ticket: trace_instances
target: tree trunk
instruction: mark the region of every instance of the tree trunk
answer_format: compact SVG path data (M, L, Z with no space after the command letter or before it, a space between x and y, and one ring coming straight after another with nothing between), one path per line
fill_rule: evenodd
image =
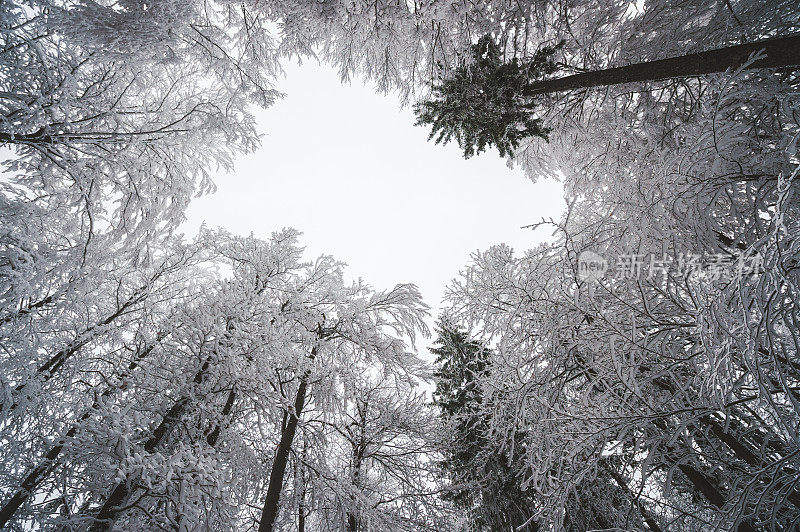
M306 516L305 511L304 501L301 500L301 504L298 507L298 532L305 532L305 520Z
M81 423L87 420L99 406L101 402L119 390L124 390L126 386L124 382L119 386L107 388L84 414L80 416L75 423L58 442L46 454L36 467L23 479L17 492L0 509L0 529L6 526L8 522L12 519L19 508L32 494L39 485L58 464L58 460L65 443L75 435ZM159 334L155 343L148 346L139 353L129 365L126 373L121 376L122 380L138 367L139 363L152 352L156 345L167 335Z
M725 505L727 501L725 496L716 484L706 475L701 471L688 464L683 463L678 465L679 470L684 474L687 479L698 493L702 494L704 498L717 508L721 508ZM596 377L597 373L580 355L576 353L576 357L582 369L591 377ZM669 430L663 419L655 419L650 421L661 431L665 433ZM755 532L756 530L749 522L745 521L739 525L738 532ZM666 383L653 381L655 385L663 389L668 390L672 387ZM591 324L594 318L586 316L588 324Z
M308 371L300 379L293 410L289 412L288 419L286 426L282 432L280 440L273 463L266 497L262 511L258 532L272 532L279 510L279 502L287 463L299 419L304 406L307 387ZM315 348L312 352L312 358L316 353Z
M352 482L355 489L358 490L360 481L360 473L361 463L363 459L363 448L360 442L354 445L353 454L353 475ZM348 511L347 532L358 532L359 524L358 513L354 510Z
M755 452L749 445L739 439L733 434L727 432L721 424L710 416L705 416L699 420L709 426L713 435L730 449L736 457L758 470L764 469L770 464L758 456ZM795 489L791 489L786 495L786 500L797 508L800 508L800 492ZM774 483L778 487L782 488L786 485L767 475L754 473L754 478Z
M34 303L32 303L14 312L12 312L0 318L0 325L7 323L25 316L31 313L35 310L45 306L55 300L55 294L51 294L40 300Z
M761 469L768 465L761 457L756 454L755 450L739 439L733 434L725 430L719 421L710 415L704 415L698 419L698 426L703 427L708 427L715 438L728 447L738 459L757 469ZM796 507L800 509L800 493L793 489L786 496L787 500ZM653 383L661 389L672 393L676 393L674 387L665 382L654 380ZM788 454L785 449L781 449L783 455Z
M677 466L694 487L697 490L716 508L721 509L727 502L725 497L707 475L689 465L684 463ZM743 521L737 528L737 532L756 532L756 528L747 521Z
M222 418L212 431L207 436L207 442L211 448L215 447L221 432L222 423L224 422L225 418L229 416L233 406L236 397L235 388L232 388L229 393L225 404L222 411Z
M296 478L299 478L300 490L298 508L298 532L305 532L305 521L307 516L305 503L306 495L306 478L304 472L307 453L306 440L303 441L302 456L302 460L297 460L296 473L295 471Z
M15 134L6 132L0 132L0 147L4 144L12 144L33 145L39 147L46 147L66 144L70 142L85 144L93 144L98 145L124 142L137 137L143 137L147 135L156 135L159 131L148 131L132 133L80 132L71 133L65 132L50 134L46 134L43 127L35 132ZM167 133L174 133L182 131L180 129L167 130Z
M128 504L130 496L136 487L134 478L116 485L98 512L89 528L89 532L108 532L112 530L116 518L121 510ZM153 452L159 446L181 419L189 402L188 398L184 397L176 402L165 415L162 421L144 445L144 449L149 453Z
M22 482L17 492L5 503L0 511L0 529L4 528L14 516L16 512L23 503L30 498L34 490L48 475L57 465L56 460L62 451L64 441L74 435L75 431L75 426L67 432L63 439L46 454L44 458L25 478Z
M128 504L130 496L136 488L136 479L129 479L128 481L119 483L115 486L95 516L93 521L89 528L89 532L107 532L112 530L115 521L120 511ZM144 450L149 453L155 451L169 435L182 418L189 403L189 396L184 396L173 404L164 416L161 422L144 445ZM194 384L201 384L210 364L211 358L210 355L204 362L194 379Z
M663 532L655 519L640 501L638 496L631 490L627 482L620 473L607 464L604 464L604 468L610 475L618 485L634 503L637 509L650 530L653 532Z
M357 532L358 528L358 524L357 515L352 511L348 512L347 519L347 532Z
M356 490L360 490L360 483L361 469L365 451L365 445L367 413L368 404L365 399L363 404L363 408L357 404L357 408L359 416L359 428L358 441L352 442L352 482L353 486ZM347 513L347 532L358 532L359 524L358 511L352 510Z
M571 90L630 83L693 77L735 69L741 66L756 52L764 51L766 56L753 62L748 68L754 69L767 68L796 67L800 64L800 34L775 38L682 56L596 71L577 74L560 78L532 83L526 88L525 95L534 96Z

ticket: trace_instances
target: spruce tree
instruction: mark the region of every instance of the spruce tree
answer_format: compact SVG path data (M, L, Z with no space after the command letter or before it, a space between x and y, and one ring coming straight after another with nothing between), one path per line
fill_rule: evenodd
M800 33L681 56L576 74L559 78L545 79L560 68L552 57L565 43L541 48L530 59L522 60L516 57L505 62L500 47L490 35L484 35L471 49L471 57L447 76L440 76L431 88L431 97L415 105L416 125L431 125L429 140L435 138L437 144L455 139L468 158L495 145L502 157L512 154L522 140L533 136L547 140L551 129L545 126L536 111L542 107L541 97L552 93L630 83L637 83L696 77L736 69L746 65L748 69L771 68L795 68L800 66Z
M437 326L438 337L431 352L436 356L436 388L433 394L434 404L439 408L441 417L453 427L453 440L447 443L441 467L452 485L447 497L455 504L468 512L470 526L475 530L507 530L526 525L521 530L536 531L538 527L530 518L533 513L533 494L523 488L516 473L520 468L489 434L488 400L484 398L480 383L490 371L492 352L479 342L470 339L466 332L443 318Z
M432 125L429 140L435 137L436 144L450 142L454 137L464 152L465 159L482 152L488 147L496 146L502 156L510 154L524 138L536 136L546 139L549 131L534 114L527 102L526 87L533 81L556 71L556 66L552 59L554 53L560 46L541 48L530 61L522 61L516 58L504 63L500 48L490 36L484 36L471 49L471 58L455 70L450 77L439 76L439 83L432 85L432 99L420 102L415 108L417 119L416 125Z

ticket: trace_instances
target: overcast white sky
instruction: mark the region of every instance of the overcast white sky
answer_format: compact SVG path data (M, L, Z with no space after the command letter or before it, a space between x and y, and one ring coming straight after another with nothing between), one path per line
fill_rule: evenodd
M237 162L234 173L216 177L217 194L193 200L184 229L191 236L204 221L210 226L223 226L236 233L267 237L272 231L289 226L301 230L309 258L325 252L348 263L350 277L361 277L377 288L389 288L400 282L415 282L436 317L446 284L467 264L471 252L504 242L521 252L549 236L546 230L533 231L519 228L545 217L558 217L564 207L561 184L553 181L529 182L519 170L510 170L495 151L465 161L457 145L437 146L427 140L427 129L413 126L414 118L411 108L401 109L397 97L380 95L360 82L341 86L335 69L310 62L286 66L287 76L278 87L287 97L259 115L259 124L265 135L261 149Z

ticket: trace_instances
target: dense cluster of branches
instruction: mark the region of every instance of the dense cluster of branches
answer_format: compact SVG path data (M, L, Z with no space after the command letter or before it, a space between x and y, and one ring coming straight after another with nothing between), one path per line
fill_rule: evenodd
M318 3L261 2L36 0L0 4L0 145L9 150L0 195L0 528L69 530L246 529L427 529L447 518L431 473L437 424L416 385L426 371L410 347L427 311L413 285L401 285L386 293L343 281L343 265L328 257L303 262L295 231L284 231L265 241L206 231L191 243L173 234L192 195L212 190L211 173L259 145L251 106L267 106L281 95L271 87L281 57L313 54L316 43L342 33L346 20L331 21ZM302 20L315 23L306 49L290 26Z
M533 137L547 138L548 131L534 115L529 99L530 88L534 81L557 70L552 56L560 46L548 47L538 50L531 59L523 62L516 58L503 62L500 49L491 36L484 36L472 47L470 60L456 69L451 76L443 79L432 88L433 99L421 102L416 108L418 125L431 124L429 139L435 138L436 143L446 143L455 138L467 158L495 145L502 157L509 155L518 147L521 141Z
M554 241L518 256L502 245L475 255L467 270L449 287L449 319L473 332L462 341L482 341L481 371L473 373L469 409L456 416L455 442L471 453L444 466L460 475L487 465L490 459L503 459L527 505L524 524L531 529L792 530L800 524L798 321L798 159L797 71L753 70L759 55L727 74L604 88L549 96L544 112L553 127L548 144L531 141L512 156L531 176L554 175L564 180L569 209L563 219L553 223ZM477 486L466 506L486 517L485 504L518 527L519 520L501 499L482 496L493 480L474 478ZM584 252L600 255L610 262L610 271L598 281L581 275L579 260ZM458 427L479 419L480 439ZM787 30L796 32L797 10L785 9L786 21L795 20ZM474 528L492 530L504 525L502 520L486 525L475 519Z
M629 65L665 65L658 61L798 34L800 13L793 1L550 1L482 2L139 0L32 0L0 3L0 144L10 152L0 184L0 526L16 530L547 530L632 529L692 531L709 529L792 530L800 524L800 391L798 292L798 76L790 53L779 64L749 53L720 69L614 78ZM174 234L192 195L210 190L212 172L259 145L251 107L268 105L281 95L271 86L282 58L321 58L339 67L343 80L359 74L410 100L439 80L421 116L442 140L457 139L468 154L495 145L530 176L563 178L569 206L550 243L517 256L503 245L478 254L449 289L447 316L438 327L435 412L416 385L430 374L412 349L427 312L412 284L382 292L344 279L343 265L328 257L306 261L292 229L262 240L206 230L193 242ZM580 276L578 259L585 250L604 257L615 267L600 281ZM641 258L639 276L614 263L626 255ZM682 268L679 258L697 257L697 268Z
M79 307L53 312L51 305L4 317L4 347L2 484L5 495L0 513L4 526L140 530L194 527L201 523L235 529L260 524L259 530L284 528L300 520L320 531L347 521L392 529L416 529L419 523L434 523L445 515L431 495L437 483L427 472L434 448L435 423L415 386L425 366L407 347L424 325L425 309L414 286L400 285L387 292L377 292L362 284L345 284L342 265L329 257L303 262L296 232L287 229L267 241L234 237L224 232L204 233L194 245L166 241L147 267L124 264L100 280ZM59 333L28 336L19 333L46 325Z

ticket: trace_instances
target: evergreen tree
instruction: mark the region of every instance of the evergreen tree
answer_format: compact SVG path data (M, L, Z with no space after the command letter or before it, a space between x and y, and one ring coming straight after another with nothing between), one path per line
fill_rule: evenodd
M552 56L566 44L563 40L555 46L542 47L528 60L513 59L504 62L501 49L492 36L484 35L471 49L471 57L448 76L439 76L439 82L432 85L432 97L419 103L415 108L417 119L416 125L431 125L429 140L435 137L435 143L446 143L455 138L467 158L492 146L497 146L501 157L510 156L524 139L532 137L547 139L551 130L543 124L537 112L542 106L541 96L553 93L622 84L701 76L738 68L748 63L753 55L763 51L763 56L751 62L747 68L770 68L793 67L800 65L800 35L776 38L676 57L593 71L547 80L542 79L559 69Z
M470 339L468 333L443 318L438 325L436 347L430 351L437 356L436 389L432 396L444 422L450 429L451 439L446 442L443 460L440 465L451 483L446 497L457 506L468 511L468 530L481 531L514 530L539 531L543 524L533 518L541 506L537 502L537 491L522 484L527 467L523 455L531 450L530 433L518 429L512 436L491 433L492 423L513 423L508 418L498 421L505 396L513 396L514 390L502 390L502 398L486 397L483 388L488 384L497 388L497 375L492 374L493 353L480 342ZM639 530L662 531L656 519L617 470L623 466L616 457L607 457L596 473L577 483L563 504L564 520L560 529L571 532L595 529L610 529L635 523Z
M497 146L501 156L509 155L525 138L536 136L546 139L549 131L534 114L527 100L526 89L530 82L556 70L552 57L558 46L543 48L536 53L531 61L523 62L516 58L504 63L500 48L490 36L484 36L471 49L471 60L455 69L452 76L448 78L440 77L440 82L432 87L433 99L422 102L416 106L417 125L431 125L430 139L436 137L436 143L447 142L455 138L467 158L485 150L487 146Z
M530 519L533 513L532 493L522 487L516 473L520 469L510 455L496 445L489 433L489 415L485 414L488 404L479 384L490 371L492 352L479 342L470 339L467 333L443 318L437 326L438 338L431 352L436 356L437 370L435 374L436 388L433 397L444 421L452 426L452 441L448 441L444 451L445 459L440 463L451 483L448 498L456 505L468 511L470 527L475 530L537 530L538 526Z

